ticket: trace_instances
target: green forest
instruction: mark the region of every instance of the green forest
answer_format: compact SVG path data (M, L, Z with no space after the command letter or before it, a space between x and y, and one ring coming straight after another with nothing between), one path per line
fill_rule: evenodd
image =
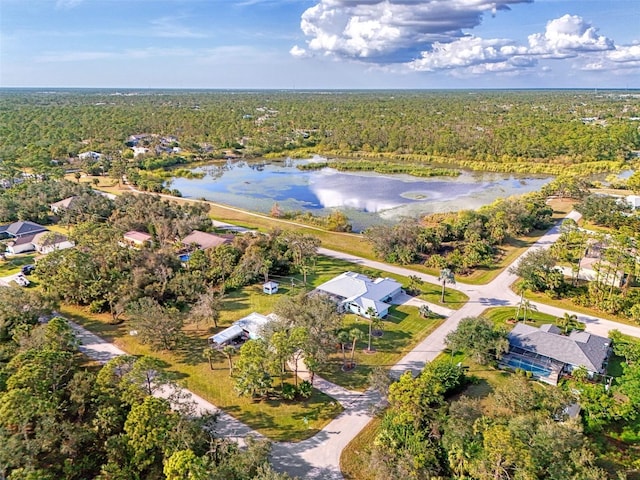
M581 172L618 170L640 147L637 119L640 115L640 103L632 96L619 92L565 91L414 91L331 92L155 91L123 92L95 90L41 92L5 90L0 93L0 159L23 166L51 166L51 160L63 161L84 151L93 150L114 158L123 150L130 135L149 134L176 137L186 160L222 158L230 150L247 157L323 154L332 156L378 158L390 157L407 162L430 162L453 163L470 168L500 171L546 171L551 174L574 164L587 164ZM539 167L522 166L535 162Z

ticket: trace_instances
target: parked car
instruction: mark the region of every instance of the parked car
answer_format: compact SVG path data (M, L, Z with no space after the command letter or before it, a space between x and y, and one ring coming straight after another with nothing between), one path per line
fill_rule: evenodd
M21 270L22 272L22 274L27 275L31 274L35 269L36 268L34 264L29 264L22 266Z
M14 279L17 284L23 287L27 287L30 283L30 282L24 275L20 274L14 278Z

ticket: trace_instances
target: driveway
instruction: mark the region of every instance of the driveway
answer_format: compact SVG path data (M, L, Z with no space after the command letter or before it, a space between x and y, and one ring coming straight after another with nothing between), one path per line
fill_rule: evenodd
M304 479L319 480L343 480L339 465L342 450L372 419L371 409L381 400L377 394L369 390L363 393L350 391L317 377L314 386L339 401L344 408L343 412L312 438L298 443L274 443L272 451L273 467ZM461 309L453 311L436 305L428 304L432 310L448 317L442 324L396 364L391 369L391 374L397 377L408 370L415 374L419 373L427 362L437 357L444 350L446 335L457 328L458 323L465 317L480 315L486 308L501 306L515 306L520 298L509 287L518 278L506 269L487 285L468 285L461 283L448 287L457 289L469 296L469 300ZM124 352L77 325L72 324L82 344L80 348L87 356L104 362ZM428 282L438 284L436 277L404 268L327 249L321 247L318 253L376 269L404 276L416 275ZM640 337L640 328L614 322L596 317L578 314L578 318L586 324L587 331L605 336L614 328L632 336ZM229 415L221 413L219 433L224 436L237 439L259 434ZM537 248L549 248L559 237L559 226L555 226L539 239L529 250ZM191 392L184 390L196 403L200 412L219 411L215 406ZM533 302L541 312L562 316L567 310ZM401 303L419 307L423 301L407 296L398 298ZM567 218L579 219L580 215L572 211ZM522 256L513 262L512 266L521 260ZM305 378L306 372L302 370L301 377Z

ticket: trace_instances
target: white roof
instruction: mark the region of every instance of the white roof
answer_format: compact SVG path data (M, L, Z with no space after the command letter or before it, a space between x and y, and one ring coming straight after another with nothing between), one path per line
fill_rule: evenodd
M318 290L341 297L348 301L355 301L360 297L379 302L397 291L402 285L398 282L389 278L379 278L372 280L367 276L353 272L346 272L316 288Z
M254 339L256 338L260 338L260 334L263 326L268 323L271 319L270 317L259 314L260 313L253 312L247 316L235 322L234 325L241 327L244 331L248 332L250 338Z
M222 331L208 338L211 342L211 340L215 343L221 345L242 335L244 331L240 326L234 324Z

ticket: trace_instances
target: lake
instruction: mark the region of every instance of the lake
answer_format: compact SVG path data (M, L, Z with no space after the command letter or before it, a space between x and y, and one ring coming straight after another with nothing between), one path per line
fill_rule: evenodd
M317 157L310 160L291 160L260 162L230 161L222 165L214 165L195 168L193 172L202 172L206 175L202 179L173 178L170 187L179 190L185 198L203 198L214 202L268 214L276 201L283 211L299 210L311 212L318 215L326 215L334 209L341 209L349 218L356 232L372 225L394 222L405 216L413 217L438 212L474 209L492 202L498 198L539 190L544 184L551 180L551 176L523 175L464 171L459 177L440 177L420 178L407 175L392 175L369 172L341 172L328 168L304 172L295 167L299 163L325 160Z

